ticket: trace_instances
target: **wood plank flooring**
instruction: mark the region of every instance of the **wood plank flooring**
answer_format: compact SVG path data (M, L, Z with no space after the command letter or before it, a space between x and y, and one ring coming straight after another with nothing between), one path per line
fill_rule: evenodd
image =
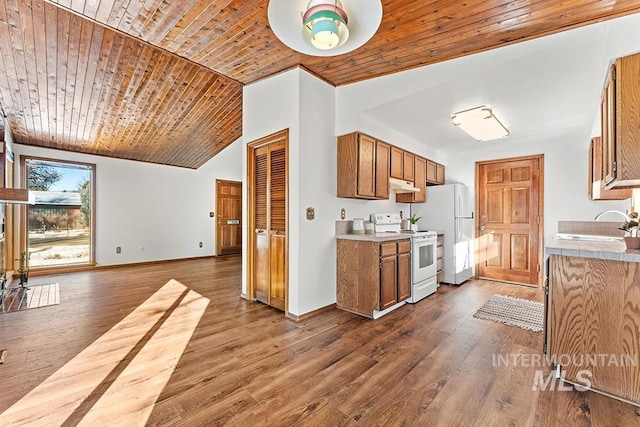
M261 304L240 299L241 262L239 257L180 261L32 278L33 284L59 282L60 305L0 315L0 348L7 348L5 364L0 365L0 425L128 425L349 426L395 425L422 426L570 426L640 426L639 408L590 392L533 390L536 369L549 370L532 364L496 366L494 355L540 355L543 334L473 318L473 313L494 293L541 300L541 292L528 288L484 281L471 281L459 287L441 286L436 294L417 304L405 306L376 321L335 309L298 323L285 318L281 312Z

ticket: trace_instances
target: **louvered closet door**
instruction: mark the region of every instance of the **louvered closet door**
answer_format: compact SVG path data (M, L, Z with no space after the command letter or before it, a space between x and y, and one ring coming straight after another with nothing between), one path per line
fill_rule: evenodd
M286 242L286 193L287 189L286 174L286 147L284 143L270 144L270 181L270 207L270 276L270 305L281 310L285 310L285 294L287 265Z
M267 146L255 150L254 167L255 175L253 184L254 192L254 228L255 236L253 278L255 298L259 301L269 305L270 281L269 230L268 231L269 211L268 185L269 167L269 147Z

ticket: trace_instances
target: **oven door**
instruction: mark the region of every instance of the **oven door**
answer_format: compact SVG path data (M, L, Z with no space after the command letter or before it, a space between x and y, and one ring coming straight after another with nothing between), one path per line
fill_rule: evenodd
M430 278L437 274L437 256L436 252L437 246L437 242L436 237L432 237L417 237L412 240L412 282L413 284L421 282Z

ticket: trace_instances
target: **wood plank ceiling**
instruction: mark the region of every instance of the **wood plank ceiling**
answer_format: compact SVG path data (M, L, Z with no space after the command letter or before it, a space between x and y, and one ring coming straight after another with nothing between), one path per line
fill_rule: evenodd
M352 53L330 58L319 58L296 53L282 44L271 31L267 20L268 0L0 0L0 71L0 101L18 143L193 168L197 168L242 135L242 86L299 65L337 86L373 78L640 11L640 0L564 0L493 0L462 2L455 0L431 0L423 1L383 0L384 15L381 27L371 41Z

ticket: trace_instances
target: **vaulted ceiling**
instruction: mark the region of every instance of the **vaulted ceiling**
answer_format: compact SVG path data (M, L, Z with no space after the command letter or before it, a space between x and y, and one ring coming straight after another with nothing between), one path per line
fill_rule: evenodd
M336 57L312 57L292 51L274 36L267 21L268 0L127 0L0 0L0 102L17 143L192 168L199 167L242 135L242 86L299 65L337 86L352 83L493 48L640 11L640 0L605 1L498 0L463 2L455 0L433 0L423 1L383 0L383 21L377 33L367 44L353 52Z

